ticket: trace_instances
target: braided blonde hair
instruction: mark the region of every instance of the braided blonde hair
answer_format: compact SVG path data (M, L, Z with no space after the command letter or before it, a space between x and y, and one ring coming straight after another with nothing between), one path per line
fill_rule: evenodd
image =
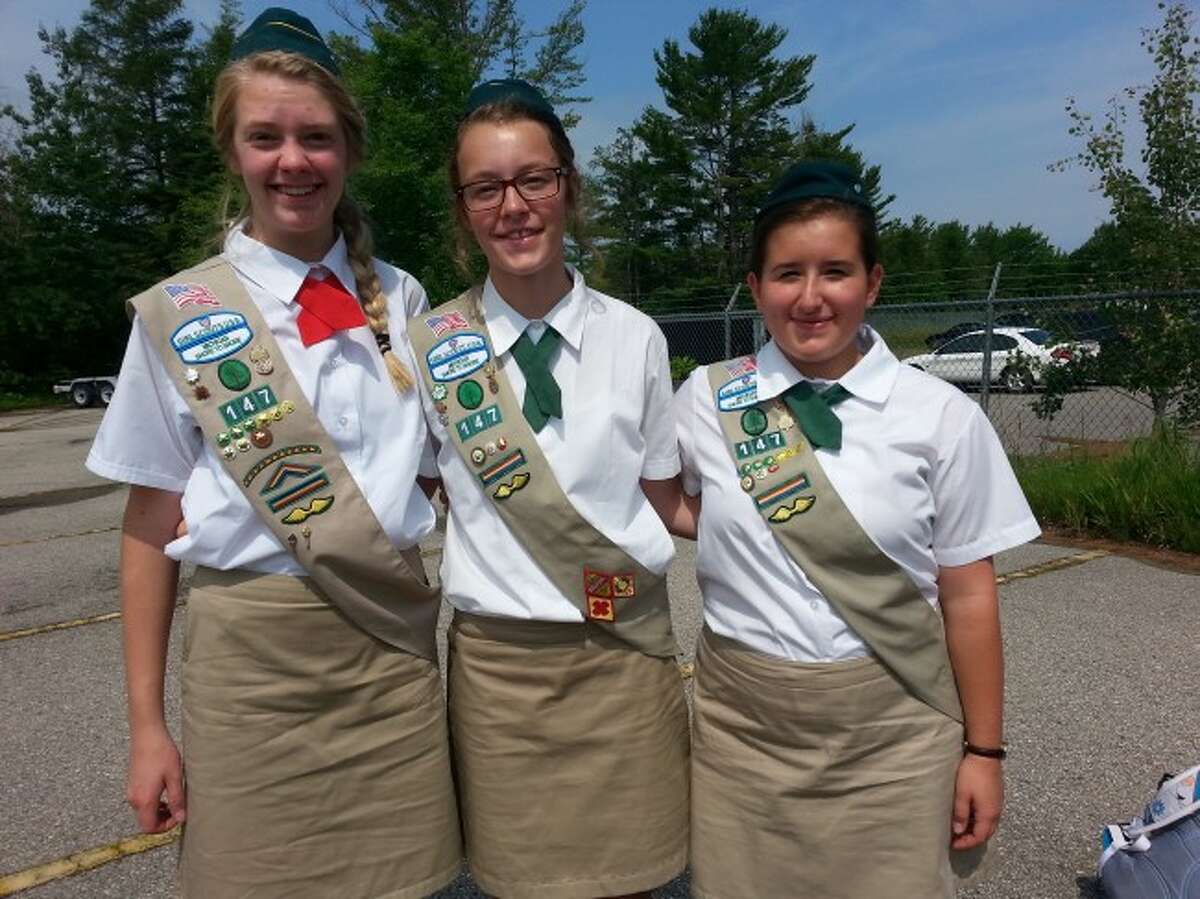
M231 160L236 126L236 106L239 88L255 74L269 74L304 82L317 88L333 107L338 116L346 139L349 167L352 172L363 160L366 147L366 124L363 114L340 80L316 63L301 55L280 51L264 51L228 64L217 77L212 104L212 127L215 143L223 159ZM372 235L361 210L348 194L343 194L334 213L334 224L343 234L360 304L382 354L393 384L400 393L410 390L414 384L413 376L391 348L386 301L374 263ZM239 185L230 172L220 208L223 235L251 216L252 210L244 200L236 217L228 214Z

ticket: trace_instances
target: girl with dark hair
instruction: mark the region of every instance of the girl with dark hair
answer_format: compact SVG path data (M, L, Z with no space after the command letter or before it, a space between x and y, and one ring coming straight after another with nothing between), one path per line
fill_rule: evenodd
M239 37L214 89L213 128L218 149L248 202L228 224L221 255L172 276L129 302L135 317L119 385L86 463L96 474L132 484L122 534L121 584L131 746L127 797L144 832L162 832L182 822L181 895L203 899L324 897L414 899L433 893L458 875L461 850L434 636L439 597L428 585L415 544L434 527L434 512L417 482L418 473L436 476L402 331L407 318L428 306L422 288L411 276L372 258L370 233L344 185L362 158L365 140L363 116L338 78L336 62L310 21L285 9L271 8ZM165 724L163 684L180 561L193 563L182 671L182 758Z
M841 165L808 161L789 168L758 211L748 283L772 340L757 354L700 368L679 391L675 401L686 490L701 497L697 572L705 607L694 694L692 844L693 894L708 899L818 897L951 897L956 875L976 862L1001 813L1003 665L992 554L1026 542L1040 533L994 432L978 405L952 386L899 363L879 334L863 322L882 285L873 212L856 175Z
M442 569L443 590L456 612L450 633L449 712L469 864L483 890L506 899L562 899L638 895L672 878L686 865L688 724L666 596L665 574L674 544L649 501L671 495L678 465L665 337L648 316L587 286L581 273L565 264L565 233L578 218L580 180L570 143L556 114L539 92L525 82L508 80L482 83L471 92L449 167L457 217L465 239L480 249L489 267L485 282L409 324L408 333L426 389L424 401L450 506Z

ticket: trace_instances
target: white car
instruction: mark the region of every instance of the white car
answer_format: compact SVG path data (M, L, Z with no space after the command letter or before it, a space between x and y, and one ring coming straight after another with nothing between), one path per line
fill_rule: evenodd
M1051 333L1039 328L999 327L992 330L990 382L1011 391L1030 390L1042 382L1045 370L1050 366L1067 362L1078 353L1094 353L1099 351L1099 345L1089 341L1051 344ZM906 358L905 363L955 384L982 384L986 331L978 330L954 338L932 352Z

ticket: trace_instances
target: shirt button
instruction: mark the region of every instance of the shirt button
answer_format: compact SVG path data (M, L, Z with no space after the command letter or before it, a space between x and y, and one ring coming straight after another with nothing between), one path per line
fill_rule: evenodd
M815 611L819 609L819 602L815 600L810 600L810 605L811 609Z
M343 415L338 418L338 425L344 428L348 425L349 421L348 417Z

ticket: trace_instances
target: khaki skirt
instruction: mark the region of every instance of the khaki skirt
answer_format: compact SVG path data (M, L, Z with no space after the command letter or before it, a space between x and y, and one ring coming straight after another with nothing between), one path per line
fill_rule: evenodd
M691 851L694 895L703 899L863 899L870 896L945 899L954 895L957 884L949 850L952 805L957 768L961 758L962 725L914 698L873 658L826 664L781 662L704 629L699 648L694 700Z
M449 713L469 865L482 890L505 899L588 899L652 889L676 876L687 863L689 721L676 661L641 654L590 625L500 619L456 613L450 636Z
M441 683L434 663L378 642L340 616L309 579L200 569L195 574L189 599L182 679L183 743L188 818L183 835L180 880L186 899L404 899L424 897L450 882L461 869L461 841L450 767Z

